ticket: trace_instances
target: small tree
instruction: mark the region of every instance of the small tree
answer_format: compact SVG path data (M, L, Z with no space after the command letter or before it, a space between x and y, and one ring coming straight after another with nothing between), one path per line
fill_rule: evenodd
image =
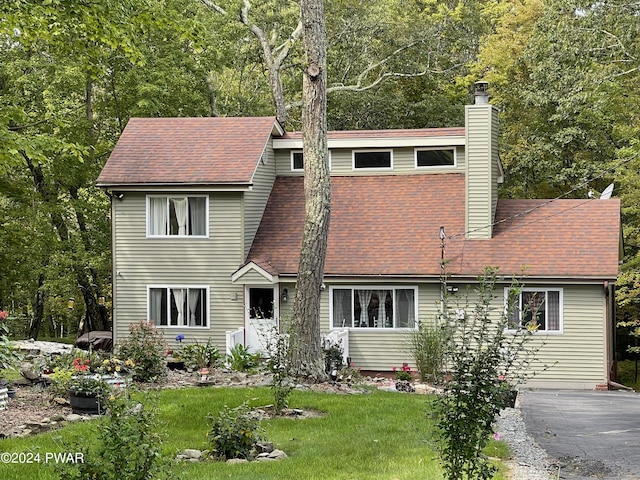
M443 320L452 332L447 346L446 355L450 369L450 377L445 383L445 394L438 397L436 404L437 417L436 422L439 433L439 447L446 478L451 480L474 479L488 479L492 477L494 468L488 461L483 452L492 432L492 426L500 411L504 407L508 392L512 386L522 382L534 374L529 370L539 348L526 348L534 329L510 323L511 313L516 311L521 287L516 281L511 285L505 308L497 315L493 315L493 302L497 280L497 269L487 268L478 279L478 286L475 291L475 305L453 311L448 306L446 280L443 280Z

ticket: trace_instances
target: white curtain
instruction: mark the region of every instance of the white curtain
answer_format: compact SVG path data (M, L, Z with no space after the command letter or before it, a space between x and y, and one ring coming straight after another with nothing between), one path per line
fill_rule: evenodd
M189 289L189 306L190 316L189 325L192 326L196 325L196 317L198 301L200 298L200 289Z
M189 217L191 229L191 234L201 236L206 235L205 227L206 225L206 201L205 197L189 197Z
M150 292L149 320L152 321L156 325L163 325L161 316L162 306L162 289L151 289Z
M548 291L547 294L547 330L552 330L556 331L560 330L560 298L559 291Z
M386 296L388 292L387 290L381 290L377 292L379 300L378 318L378 322L376 326L381 327L386 327Z
M333 290L333 328L351 327L352 323L351 290L341 289ZM348 307L349 311L348 315L345 315L345 307Z
M187 233L186 225L187 221L187 198L172 198L171 201L174 207L176 218L178 225L178 235L185 236Z
M396 291L397 302L396 306L397 316L397 327L404 328L411 328L415 326L415 312L414 289L402 289Z
M167 222L168 214L167 201L166 197L149 197L150 207L150 219L149 226L151 235L167 235Z
M173 289L171 290L175 306L177 310L177 323L174 325L183 326L183 319L184 291L183 289Z
M372 297L373 291L371 290L366 290L357 290L359 297L361 310L360 321L360 325L358 326L364 327L369 327L368 308L369 304Z

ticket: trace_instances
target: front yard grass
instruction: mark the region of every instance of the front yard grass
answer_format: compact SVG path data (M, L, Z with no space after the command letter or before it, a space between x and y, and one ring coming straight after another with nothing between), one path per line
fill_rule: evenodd
M324 412L324 417L301 419L282 418L263 420L262 425L269 440L290 457L285 460L265 463L259 462L235 465L215 462L185 463L176 464L172 470L182 478L258 480L369 479L442 479L442 474L433 444L433 426L429 418L431 402L428 396L376 391L360 395L347 395L294 391L290 398L290 407ZM165 455L172 457L186 448L205 449L208 445L206 435L212 425L206 415L218 413L225 405L234 407L246 401L252 406L261 406L271 403L272 396L269 388L187 388L159 392L158 409L162 432L166 435L163 451ZM40 452L43 459L46 452L68 452L56 438L61 436L66 445L82 436L92 438L93 421L82 424L69 426L54 432L24 439L0 439L0 452ZM0 464L0 479L57 479L52 465L36 464ZM504 444L492 442L488 455L507 455ZM505 479L500 472L495 479Z

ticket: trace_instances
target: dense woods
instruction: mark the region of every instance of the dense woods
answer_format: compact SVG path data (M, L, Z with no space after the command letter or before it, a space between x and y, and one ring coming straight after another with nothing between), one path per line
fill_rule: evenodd
M300 11L297 1L207 0L54 0L39 2L21 0L0 5L0 275L0 308L10 311L17 332L31 336L109 327L110 255L109 198L95 187L95 179L130 117L278 115L289 131L302 127L303 73L306 65ZM502 196L585 198L590 190L598 194L610 183L615 183L614 195L622 198L626 258L618 282L619 321L636 321L640 304L640 88L640 1L499 0L491 1L359 0L328 0L325 7L327 35L327 125L329 129L438 127L463 125L464 105L470 102L469 87L480 78L490 82L492 103L501 109L501 158L507 171ZM69 297L75 300L73 310L68 309Z

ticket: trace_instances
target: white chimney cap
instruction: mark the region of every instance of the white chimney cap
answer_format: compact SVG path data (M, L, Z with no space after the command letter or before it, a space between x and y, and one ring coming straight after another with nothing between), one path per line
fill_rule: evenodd
M474 104L489 104L488 82L484 81L478 81L474 83Z

